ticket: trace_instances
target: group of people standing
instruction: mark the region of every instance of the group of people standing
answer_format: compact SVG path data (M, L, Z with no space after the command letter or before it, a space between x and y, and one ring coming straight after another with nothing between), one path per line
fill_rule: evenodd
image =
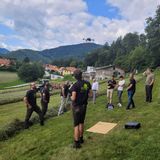
M84 123L86 112L88 102L88 98L91 94L91 86L89 82L82 79L82 74L81 70L77 70L74 72L74 76L76 80L74 84L67 82L61 86L61 94L60 92L61 98L61 103L58 111L58 115L62 114L64 111L67 102L68 102L70 98L72 102L72 107L74 126L74 140L73 147L77 149L81 147L81 145L84 141L83 137L84 127ZM40 121L40 125L44 126L44 117L47 111L50 98L49 87L49 83L45 83L42 90L40 91L41 97L41 104L42 108L40 108L37 104L37 98L36 93L39 91L35 83L31 83L30 86L30 90L28 90L24 98L24 101L26 105L27 110L24 125L25 129L28 129L30 125L29 120L33 112L36 112L39 116Z
M77 70L74 72L74 76L76 80L75 84L67 82L61 86L61 103L58 111L58 115L62 114L66 105L70 98L72 105L73 118L74 126L74 140L73 147L77 149L77 148L81 148L81 144L84 143L83 135L84 131L84 124L87 107L89 97L93 97L93 102L95 105L96 101L96 95L98 91L99 87L98 81L94 80L93 81L92 85L87 81L82 79L82 74L81 70ZM39 108L36 101L36 96L37 88L35 83L31 83L31 89L27 92L25 97L24 98L27 107L27 111L25 121L25 128L29 128L29 120L34 110L39 116L40 121L40 125L44 125L44 117L46 113L48 107L49 99L50 101L49 84L47 83L45 84L43 89L41 92L41 101L42 109ZM118 99L118 106L122 108L122 95L126 84L125 80L123 76L120 76L118 81L117 83L113 75L112 79L108 80L107 85L107 94L108 104L112 104L112 99L114 90L117 89ZM126 109L130 109L130 107L134 108L135 106L133 98L134 95L136 90L136 81L134 77L134 76L133 72L129 77L129 84L128 84L126 89L128 93L128 103ZM154 82L154 75L151 70L149 68L142 74L146 76L146 102L152 102L152 90Z
M126 107L127 110L133 108L135 108L135 104L133 99L136 89L136 81L134 77L134 73L131 73L129 76L129 84L127 85L126 84L124 77L125 76L120 76L118 82L116 82L115 78L113 75L112 79L108 80L107 85L107 98L108 102L107 106L110 105L114 106L113 105L112 103L113 91L117 89L118 100L118 104L116 104L120 107L122 107L122 96L124 89L125 85L126 86L128 86L126 88L128 95L128 103ZM145 76L146 76L145 86L146 98L146 102L152 102L152 91L155 79L155 77L151 69L150 68L146 68L148 69L142 74Z
M114 75L111 80L108 81L107 92L108 103L107 106L111 105L114 106L112 103L112 99L114 90L117 89L118 103L118 107L122 107L122 97L124 89L125 85L126 87L126 82L124 78L125 77L121 75L119 78L118 82L116 82L115 77L114 79ZM134 108L135 106L133 99L134 93L135 95L136 86L136 82L134 78L134 74L132 72L129 77L129 83L127 89L126 89L128 93L128 103L126 109L130 109L130 107Z

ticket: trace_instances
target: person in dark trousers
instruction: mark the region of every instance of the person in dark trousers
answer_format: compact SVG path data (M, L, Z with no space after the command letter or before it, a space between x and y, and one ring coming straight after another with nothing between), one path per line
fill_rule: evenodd
M146 94L146 102L150 102L148 103L152 102L152 91L155 79L155 78L154 74L153 74L151 69L149 68L142 74L145 76L146 76L145 88Z
M72 93L71 97L72 103L72 107L74 123L74 143L73 147L76 148L76 149L81 147L81 143L85 142L84 141L83 136L84 128L84 124L86 112L88 101L88 97L91 96L91 85L88 81L82 80L82 74L81 70L77 70L74 72L74 76L77 81L74 83L71 89L71 93Z
M50 100L50 96L49 87L50 87L49 83L45 83L44 86L44 87L41 92L41 101L42 111L43 117L44 117L48 109L48 104Z
M29 128L29 120L34 110L39 116L40 121L40 125L44 125L44 121L42 112L38 106L37 105L36 98L36 94L37 90L36 85L35 83L31 83L30 88L31 86L31 89L27 91L26 96L25 95L24 100L26 104L27 110L26 114L25 121L24 125L25 129Z
M128 109L126 110L130 109L131 104L133 109L134 107L135 109L135 106L133 98L134 95L136 90L136 82L134 78L134 74L132 72L130 75L130 82L127 88L128 94L128 104L126 109Z

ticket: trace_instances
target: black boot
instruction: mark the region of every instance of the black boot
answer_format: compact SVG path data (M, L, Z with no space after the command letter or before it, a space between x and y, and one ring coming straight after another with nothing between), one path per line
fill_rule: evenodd
M44 126L44 121L41 121L40 124L42 126Z
M79 141L81 144L85 142L84 141L83 136L79 138Z
M74 141L73 148L77 149L81 148L80 142L78 141Z

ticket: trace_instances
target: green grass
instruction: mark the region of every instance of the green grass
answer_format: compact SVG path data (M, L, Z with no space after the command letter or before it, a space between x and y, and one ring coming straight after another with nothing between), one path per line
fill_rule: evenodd
M25 96L27 90L30 88L29 85L25 86L16 88L1 90L0 91L0 105L12 103L22 101L24 96ZM59 90L52 90L54 91L50 93L52 93L57 94L61 91Z
M26 110L24 102L23 101L21 102L8 104L6 105L1 105L0 108L0 129L1 129L12 122L12 121L16 119L23 120L25 115ZM51 97L51 101L49 105L49 108L53 108L54 106L54 109L57 109L58 106L60 101L60 97L59 95L55 95ZM38 104L40 107L40 98L38 98ZM34 113L33 117L35 115Z
M0 71L0 89L5 89L5 87L15 86L16 85L23 84L24 82L20 80L19 79L17 73L13 72L6 72Z
M67 81L75 81L75 78L71 75L65 75L63 79L60 78L55 80L51 80L51 82L61 83Z
M14 81L18 79L17 73L11 72L6 72L0 71L0 75L1 79L0 77L0 83L5 83Z
M159 154L160 150L160 117L159 119L160 112L157 95L158 97L160 85L157 80L154 88L153 103L149 104L144 102L144 80L142 79L137 85L137 91L134 99L135 99L136 108L132 110L126 111L125 107L127 103L127 93L124 91L124 107L115 109L111 111L105 110L106 100L106 96L100 96L97 100L96 106L89 102L86 118L86 129L92 126L99 121L113 122L118 124L115 128L106 135L102 135L93 133L85 132L85 143L81 150L75 150L71 148L73 131L72 120L72 113L68 112L60 117L55 117L47 120L44 127L40 127L39 124L35 125L28 130L25 130L8 140L0 143L0 160L159 160L160 158ZM3 123L3 125L9 121L12 121L13 117L23 118L25 110L24 105L22 102L3 106L0 107L0 124ZM140 130L126 130L123 128L124 124L129 121L137 121L141 122L142 126ZM51 101L50 106L56 106L59 102L59 95L53 96ZM113 100L116 105L117 102L116 92ZM156 79L160 79L160 73L157 72ZM101 86L104 91L105 83Z

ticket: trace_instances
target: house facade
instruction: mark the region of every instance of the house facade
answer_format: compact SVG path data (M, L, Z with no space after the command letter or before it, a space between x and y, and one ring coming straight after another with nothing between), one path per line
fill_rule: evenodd
M45 65L45 70L47 71L58 72L59 70L60 69L56 66L48 64Z
M108 66L98 67L97 68L89 66L87 67L87 71L83 73L83 75L84 79L93 80L91 79L103 80L109 78L114 75L114 76L118 77L117 76L123 75L123 76L125 75L125 71L122 69L118 67L111 65Z
M77 68L73 67L63 67L59 68L59 73L63 76L68 75L72 75Z
M11 65L11 61L8 59L6 59L0 58L0 67L9 67Z
M68 75L72 75L77 68L73 67L58 67L53 65L47 64L45 66L45 71L50 72L52 72L54 75L54 72L58 74L59 75L63 76Z
M97 67L96 69L96 73L95 78L97 79L101 79L102 80L108 78L109 78L114 75L116 77L117 77L121 75L125 76L123 75L125 75L125 71L122 69L112 65L108 65L110 66Z

